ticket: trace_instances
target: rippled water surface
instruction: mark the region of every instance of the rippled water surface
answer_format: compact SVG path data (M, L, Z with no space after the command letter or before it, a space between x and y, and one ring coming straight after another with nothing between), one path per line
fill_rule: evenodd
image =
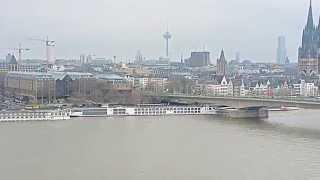
M223 120L208 116L145 117L102 118L94 119L74 119L70 121L10 123L0 123L0 178L8 180L28 179L33 180L68 180L107 179L116 180L120 179L149 180L177 179L186 180L190 179L245 180L320 180L320 110L301 110L301 111L272 113L270 118L264 121L246 120Z

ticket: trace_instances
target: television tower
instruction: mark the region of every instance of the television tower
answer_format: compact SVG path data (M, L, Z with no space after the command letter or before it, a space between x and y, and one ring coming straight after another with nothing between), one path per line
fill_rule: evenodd
M167 30L164 34L163 36L166 41L166 56L168 59L169 55L169 41L172 37L173 36L169 33L168 28Z

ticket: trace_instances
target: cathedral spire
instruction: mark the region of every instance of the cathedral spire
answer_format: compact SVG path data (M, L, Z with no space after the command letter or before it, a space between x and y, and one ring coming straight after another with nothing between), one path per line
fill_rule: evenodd
M225 60L224 50L222 49L220 57L220 60Z
M310 3L308 15L307 26L306 25L307 29L308 29L312 28L313 30L314 26L313 18L312 5L312 0L310 0Z

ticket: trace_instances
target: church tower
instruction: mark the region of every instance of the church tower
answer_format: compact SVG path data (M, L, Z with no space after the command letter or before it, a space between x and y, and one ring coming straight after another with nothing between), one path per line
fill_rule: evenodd
M221 52L220 58L218 59L217 60L217 75L223 76L227 75L227 62L225 58L224 51L223 49Z
M312 1L310 0L309 13L308 11L307 23L303 31L302 40L302 44L299 48L298 54L298 62L299 70L300 74L307 77L316 75L320 73L320 41L320 23L317 27L314 25L312 7Z

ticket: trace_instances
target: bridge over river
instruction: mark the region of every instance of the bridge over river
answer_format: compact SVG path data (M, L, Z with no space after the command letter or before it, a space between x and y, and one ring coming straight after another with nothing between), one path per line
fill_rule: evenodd
M205 103L210 103L215 104L224 105L241 108L241 107L256 106L294 106L304 108L316 109L320 109L320 101L314 101L298 100L293 98L291 99L274 99L247 97L249 98L241 97L219 97L199 96L177 95L150 95L148 96L155 97L159 97L163 100L178 101L192 103L192 102Z

